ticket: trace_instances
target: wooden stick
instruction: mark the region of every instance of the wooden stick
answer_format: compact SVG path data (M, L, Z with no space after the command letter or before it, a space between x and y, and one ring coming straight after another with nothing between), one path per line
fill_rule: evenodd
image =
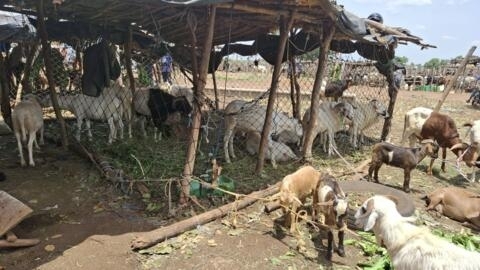
M434 109L435 112L438 112L440 109L449 93L455 84L460 74L464 71L469 59L473 54L476 49L476 46L472 46L469 50L464 58L461 63L459 68L456 71L453 77L448 83L443 92L443 94L441 98L437 103L437 104Z
M12 242L10 242L6 240L0 240L0 249L2 248L21 247L27 247L36 245L41 241L38 239L17 239L16 241Z
M134 250L148 248L169 238L174 237L186 231L194 228L199 225L207 223L224 216L230 212L242 209L254 203L259 199L272 195L278 192L279 190L280 183L277 184L266 189L254 192L239 200L204 213L170 225L166 227L164 227L138 235L132 242L130 247Z

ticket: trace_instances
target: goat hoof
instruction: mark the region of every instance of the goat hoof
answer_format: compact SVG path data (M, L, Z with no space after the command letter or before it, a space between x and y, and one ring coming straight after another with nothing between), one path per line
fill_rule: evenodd
M344 257L346 256L344 249L344 247L339 247L337 252L339 256Z
M333 253L334 252L328 251L326 256L326 260L328 261L332 261Z
M409 193L410 193L410 188L404 188L406 187L403 188L404 192Z

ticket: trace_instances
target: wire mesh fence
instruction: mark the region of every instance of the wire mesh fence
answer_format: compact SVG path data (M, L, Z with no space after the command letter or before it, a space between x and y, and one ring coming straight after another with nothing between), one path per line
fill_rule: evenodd
M190 108L194 106L191 78L174 60L168 79L165 75L164 64L161 57L145 52L133 53L132 68L136 91L132 94L126 68L125 55L119 46L109 46L115 53L114 58L119 61L118 72L123 82L109 82L110 86L102 90L97 97L84 95L84 83L86 51L97 42L78 42L75 47L53 42L50 57L55 87L60 105L67 120L67 130L82 142L90 142L89 145L110 156L113 163L116 158L128 160L119 164L139 176L160 177L181 175L187 144L193 140L187 137L192 126L191 109L186 106L179 108L179 99L166 99L155 92L169 93L176 98L185 96ZM197 157L206 161L212 158L225 161L225 150L231 140L237 158L258 155L258 137L263 127L270 86L272 82L273 66L258 57L239 57L231 55L224 57L217 72L208 75L205 90L206 104L203 108ZM300 156L301 133L297 132L296 125L301 127L305 112L310 107L311 95L315 80L317 61L299 57L282 65L273 108L273 117L268 150L275 153L266 154L268 159L290 160ZM331 54L327 65L326 78L322 85L323 90L335 81L351 81L343 93L343 100L354 105L357 116L366 113L357 106L376 100L386 106L389 100L385 78L378 73L371 62L355 60L347 55ZM46 69L39 43L15 44L7 55L12 108L22 95L32 93L41 96L46 118L55 118L51 105ZM436 70L407 69L404 90L441 91L440 85L444 85L454 70L450 65ZM474 76L479 73L478 67L468 67L455 86L466 91L479 86ZM158 157L158 153L168 156L175 152L177 162L172 173L156 170L150 161L168 162ZM342 151L355 151L348 135L353 124L346 121L336 139ZM379 119L360 132L374 141L379 139L383 121ZM53 134L59 134L56 121L46 124ZM176 113L163 115L159 108L173 107ZM158 148L163 143L158 141L158 127L163 135L166 148ZM225 118L234 118L234 128L225 126ZM322 147L317 147L315 151L323 158ZM138 158L141 152L148 153L143 159ZM201 173L205 166L200 166L196 173ZM226 130L233 133L231 137L227 136ZM233 104L233 111L229 111L229 104ZM427 85L437 85L428 89ZM327 102L322 93L323 102ZM150 123L145 118L153 119Z

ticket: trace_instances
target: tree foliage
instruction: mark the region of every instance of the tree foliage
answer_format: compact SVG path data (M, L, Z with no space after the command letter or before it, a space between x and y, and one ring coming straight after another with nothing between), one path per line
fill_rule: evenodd
M394 61L400 64L405 65L408 63L408 58L404 56L396 56L394 59Z

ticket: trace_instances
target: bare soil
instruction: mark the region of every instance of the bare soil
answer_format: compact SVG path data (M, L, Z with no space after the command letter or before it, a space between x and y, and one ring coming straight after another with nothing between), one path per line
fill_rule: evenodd
M346 246L347 257L334 256L332 264L324 261L326 240L324 232L317 232L301 223L300 227L301 235L294 236L284 233L281 227L277 225L281 215L278 211L267 215L263 213L263 204L259 202L242 211L231 213L225 218L205 225L200 225L194 230L160 244L143 252L131 252L130 241L140 233L175 221L164 217L150 217L144 214L145 206L141 199L133 195L129 197L124 196L109 183L102 179L94 167L75 154L63 150L54 144L47 144L33 154L38 164L35 168L21 168L13 136L0 136L0 168L9 178L0 183L0 187L32 208L34 213L13 229L20 238L38 238L42 241L34 247L5 250L0 250L0 269L54 269L322 269L330 266L336 269L353 269L358 262L368 260L357 247ZM420 214L431 225L458 231L464 228L457 222L424 211L424 204L419 197L438 187L455 184L480 192L479 183L469 183L449 164L445 173L439 171L440 161L435 162L434 176L424 174L426 166L426 160L412 174L412 197ZM416 106L433 107L442 93L401 91L398 97L390 140L395 144L400 141L403 124L403 115L409 109ZM466 129L460 126L467 121L480 119L480 111L466 104L467 94L451 93L441 110L455 119L463 139ZM380 182L396 187L402 187L403 170L384 166L380 171ZM370 148L365 146L359 154L368 157ZM356 196L356 203L363 201L368 195ZM447 159L453 159L453 154L448 152ZM356 238L348 233L346 238ZM471 172L464 167L463 172Z

